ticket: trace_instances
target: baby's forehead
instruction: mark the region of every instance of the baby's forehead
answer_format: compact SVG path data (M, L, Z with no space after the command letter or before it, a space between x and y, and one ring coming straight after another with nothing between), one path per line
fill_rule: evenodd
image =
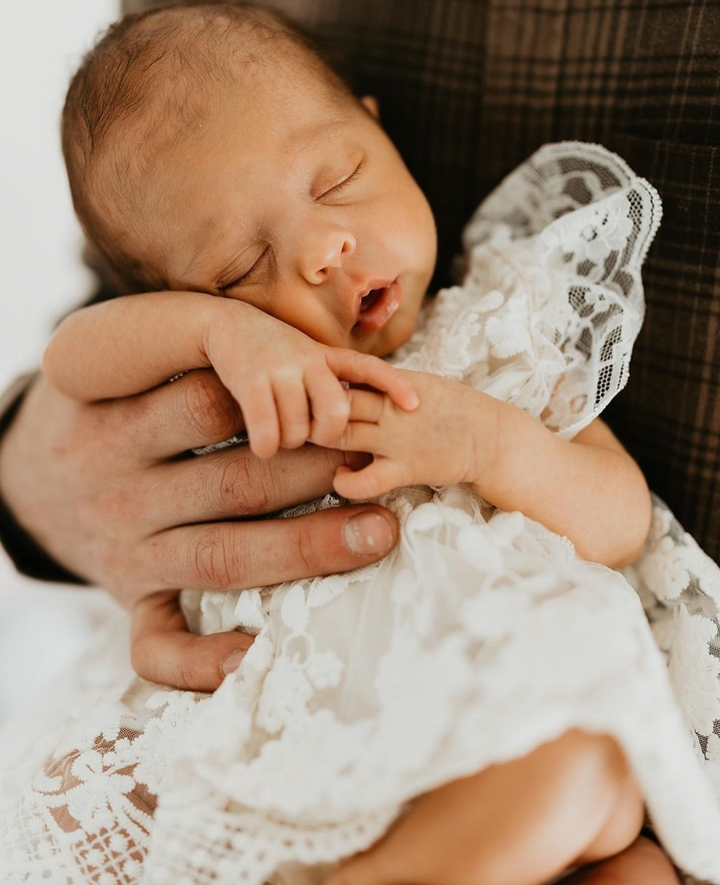
M146 128L148 121L161 133L195 123L230 95L238 96L262 83L270 86L280 77L298 81L317 93L336 97L350 92L345 85L299 34L282 21L262 10L241 10L226 6L221 13L210 15L197 8L162 10L133 22L124 30L120 21L117 35L108 34L106 46L101 43L85 79L87 86L81 117L90 132L93 149L99 147L111 130L113 137Z
M357 101L348 95L339 94L323 76L296 54L288 52L237 71L197 84L195 79L174 78L167 89L159 89L147 96L134 121L126 120L118 129L114 141L117 148L123 141L129 164L145 170L182 143L198 137L206 141L213 131L224 129L232 122L236 124L236 132L239 138L260 119L277 139L294 137L293 146L299 149L301 141L310 140L314 125L329 138L339 125L346 124ZM298 108L303 108L303 116L298 120Z
M119 136L127 135L135 138L140 150L161 149L165 144L172 145L175 139L213 125L222 111L254 101L262 102L269 115L283 113L281 97L290 83L297 98L311 106L347 107L349 100L354 100L347 89L339 88L333 73L308 50L287 39L273 39L268 43L256 36L244 41L227 39L220 44L213 43L206 53L197 43L192 46L190 56L184 56L181 67L164 50L153 63L155 83L142 83L144 98L137 104L136 119L119 120Z
M297 169L302 166L310 173L316 167L318 153L349 128L357 112L357 102L339 97L319 74L299 59L291 57L284 63L259 64L241 77L212 81L203 89L186 88L177 81L171 94L156 90L132 122L119 127L111 148L98 154L92 192L107 194L105 210L128 232L137 225L145 230L148 217L156 219L177 210L178 183L184 195L192 194L201 204L201 199L187 181L199 179L197 160L212 153L222 159L213 169L213 177L222 175L224 150L241 143L244 162L251 158L253 174L263 165L271 166L273 157L282 156ZM258 139L259 131L267 137Z
M218 122L218 110L231 101L242 106L244 94L261 95L268 113L280 114L273 88L274 83L294 83L305 101L321 101L346 108L356 103L348 87L338 75L287 22L262 9L226 4L162 9L122 20L111 28L85 60L70 84L63 114L63 146L75 207L90 238L103 243L108 252L113 252L118 226L126 230L143 219L149 190L154 190L151 173L178 143L213 128Z
M138 23L138 36L133 42L146 57L139 66L141 75L152 80L156 73L169 78L167 85L174 88L178 83L189 82L201 90L225 86L237 86L247 80L271 78L280 74L291 77L310 72L316 76L315 87L322 85L341 92L349 92L346 84L303 36L281 20L261 9L252 10L253 16L228 22L221 16L206 19L194 15L192 7L186 10L174 9L168 13L172 27L168 28L161 13Z

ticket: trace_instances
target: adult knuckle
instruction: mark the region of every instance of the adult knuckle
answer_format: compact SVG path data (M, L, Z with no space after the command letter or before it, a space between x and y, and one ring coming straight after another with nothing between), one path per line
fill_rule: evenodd
M194 656L191 644L186 651L179 658L173 672L175 677L176 686L181 689L190 690L196 689L203 684L203 673L202 668Z
M214 499L213 503L223 512L231 511L241 515L249 515L264 511L268 506L268 496L267 485L262 474L262 468L258 460L250 457L246 450L224 458L219 464L219 472L211 493Z
M213 373L205 371L198 371L191 374L184 383L185 413L191 424L193 429L204 437L220 441L231 436L237 431L239 423L239 409L227 390L222 385Z
M228 590L237 584L239 579L239 573L242 560L238 553L237 544L230 544L228 532L220 527L211 527L203 532L195 548L193 555L193 568L198 578L201 587L211 587L218 590Z
M314 574L317 569L320 558L320 553L318 546L316 533L311 530L309 522L298 521L295 537L294 561L301 566L307 574Z

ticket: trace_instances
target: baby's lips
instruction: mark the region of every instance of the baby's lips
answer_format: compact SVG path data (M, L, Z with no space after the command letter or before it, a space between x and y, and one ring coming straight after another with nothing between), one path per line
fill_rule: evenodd
M397 278L388 285L370 290L361 300L358 319L355 326L357 330L369 332L377 331L385 326L400 307L402 300L402 286Z

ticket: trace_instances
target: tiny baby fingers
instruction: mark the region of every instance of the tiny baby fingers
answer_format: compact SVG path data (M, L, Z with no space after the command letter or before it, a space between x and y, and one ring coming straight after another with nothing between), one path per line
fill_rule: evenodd
M407 484L409 480L403 465L394 460L382 457L375 457L372 463L358 471L352 471L349 467L341 466L336 472L333 483L335 489L339 495L349 499L363 499L375 497L393 489Z
M242 412L251 451L259 457L268 458L276 454L280 441L280 430L277 409L273 392L269 379L263 376L244 388L242 394L238 398Z
M334 443L346 428L349 417L349 407L348 392L326 364L318 368L306 370L304 380L312 411L311 441L319 445L329 446Z
M279 422L280 432L280 447L285 448L297 448L303 445L310 437L310 414L307 391L302 377L299 373L277 375L273 379L273 389Z
M336 349L328 354L328 363L336 374L344 380L352 383L367 385L385 393L399 406L407 411L412 411L419 406L420 401L412 380L412 373L394 367L377 357L343 349Z

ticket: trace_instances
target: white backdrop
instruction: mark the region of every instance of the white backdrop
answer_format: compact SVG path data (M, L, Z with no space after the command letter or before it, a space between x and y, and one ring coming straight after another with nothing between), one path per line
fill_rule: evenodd
M88 293L90 282L78 259L81 241L69 199L59 146L58 122L66 85L84 50L90 47L96 34L116 16L116 0L17 0L6 5L0 30L0 93L3 118L0 130L0 228L2 251L0 282L0 384L3 388L20 371L35 366L55 319ZM88 615L83 599L88 593L45 587L18 578L0 550L0 720L15 706L22 694L44 679L73 653L88 632Z

